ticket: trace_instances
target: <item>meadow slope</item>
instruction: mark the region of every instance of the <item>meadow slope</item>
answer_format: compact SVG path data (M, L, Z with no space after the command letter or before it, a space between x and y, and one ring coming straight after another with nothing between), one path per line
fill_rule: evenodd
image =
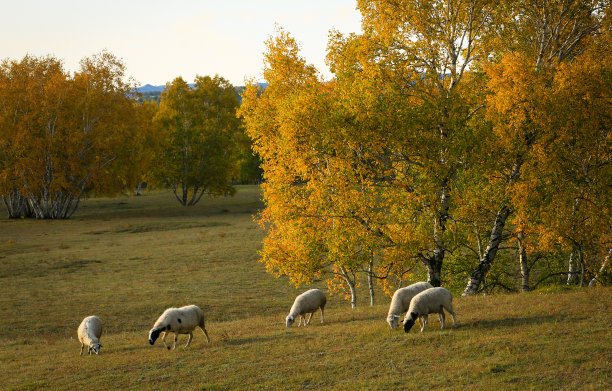
M168 192L150 193L140 197L86 199L73 218L66 221L8 220L0 213L0 283L5 293L0 297L0 390L144 389L148 390L305 389L361 390L427 388L462 390L467 389L612 389L612 288L556 289L520 294L454 298L459 327L441 331L435 316L423 334L416 327L408 334L390 329L385 321L389 299L378 292L376 307L367 306L366 291L360 291L359 306L355 310L339 295L330 296L326 310L326 324L321 325L319 312L307 328L286 328L283 321L296 294L310 287L326 288L320 283L295 289L286 279L268 275L257 254L264 233L252 220L262 205L258 187L242 186L234 198L206 199L193 208L180 207ZM176 351L166 351L161 343L151 346L147 343L148 330L165 307L196 304L204 308L211 344L207 344L202 333L197 330L190 348L183 348L187 337L181 336ZM80 357L76 330L82 318L95 313L105 322L101 355Z

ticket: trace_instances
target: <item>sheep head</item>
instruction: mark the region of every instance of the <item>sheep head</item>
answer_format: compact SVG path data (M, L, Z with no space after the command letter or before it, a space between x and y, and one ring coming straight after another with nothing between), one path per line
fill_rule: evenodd
M411 314L404 319L404 330L407 334L413 326L415 322L418 317L418 314L414 312L412 312Z
M398 320L400 317L401 316L394 314L392 314L388 316L387 321L392 329L394 329L394 330L398 328Z
M91 354L93 350L93 352L98 355L100 352L100 348L103 346L99 343L96 343L89 346L88 350L88 354Z
M154 328L150 330L149 337L149 342L152 346L153 345L161 333L162 331L163 330L158 328Z
M289 315L289 316L286 317L286 327L291 327L295 320L294 316Z

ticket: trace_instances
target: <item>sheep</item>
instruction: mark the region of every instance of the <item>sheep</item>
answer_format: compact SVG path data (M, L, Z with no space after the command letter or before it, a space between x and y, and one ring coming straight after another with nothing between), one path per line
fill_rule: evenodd
M300 320L298 324L298 328L302 324L302 320L304 320L304 326L308 325L315 311L320 308L321 310L321 323L324 323L324 309L326 302L326 296L320 289L311 289L296 297L289 314L286 318L286 326L290 328L299 314ZM306 322L305 314L310 313L308 320Z
M433 287L429 282L418 282L409 286L396 290L393 295L388 314L387 321L392 329L398 329L398 320L401 314L407 311L410 305L412 298L417 294L425 290Z
M428 314L438 312L442 330L445 326L445 321L444 308L453 316L453 326L456 326L456 319L452 303L452 295L447 289L440 287L428 289L414 296L411 302L404 321L404 331L408 333L418 317L421 323L421 332L423 332L425 327L428 322Z
M207 343L211 343L205 326L204 313L200 308L194 305L190 305L179 308L169 308L165 310L155 323L149 334L149 343L153 345L161 333L162 335L162 340L166 348L170 351L170 347L166 343L165 338L168 333L175 332L173 349L176 349L177 340L179 334L188 334L189 337L185 347L189 346L193 337L193 331L196 327L200 327L207 339Z
M88 347L88 354L92 354L92 350L95 354L99 354L101 345L99 340L102 334L102 321L96 316L88 316L81 322L77 330L78 338L81 343L80 355L82 356L84 347L86 344Z

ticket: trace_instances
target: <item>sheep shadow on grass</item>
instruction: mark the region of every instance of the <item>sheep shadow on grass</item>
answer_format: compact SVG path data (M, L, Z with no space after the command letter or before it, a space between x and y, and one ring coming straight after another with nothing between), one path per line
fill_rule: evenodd
M277 335L265 336L258 336L239 338L234 338L228 337L230 338L220 341L223 343L228 345L237 346L251 344L263 343L273 341L281 340L285 341L290 339L294 339L298 338L298 335L287 334L282 336L282 338Z
M546 315L544 316L520 317L503 318L484 320L477 320L458 323L457 328L465 328L484 329L488 330L503 327L511 327L529 325L548 323L556 323L562 319L557 315Z

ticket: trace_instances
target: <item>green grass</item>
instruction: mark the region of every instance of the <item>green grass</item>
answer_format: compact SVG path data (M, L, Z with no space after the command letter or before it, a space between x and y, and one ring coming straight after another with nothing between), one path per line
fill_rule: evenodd
M264 234L251 218L261 207L259 188L244 186L234 198L204 199L196 207L183 208L167 193L149 193L141 197L86 199L71 221L0 220L0 283L4 293L0 298L0 390L145 389L149 390L306 389L362 390L415 389L578 389L612 389L612 288L531 292L524 294L454 298L459 327L442 331L435 316L423 334L415 326L410 334L390 330L385 321L389 298L376 297L381 304L370 308L363 288L358 308L352 309L338 294L330 297L323 326L318 313L308 328L286 328L283 321L296 294L309 287L293 288L286 279L267 274L257 255ZM166 351L160 342L151 348L147 341L149 328L165 308L192 303L204 308L211 344L198 330L189 349L183 347L187 337L181 336L176 351ZM101 355L80 357L76 329L81 320L92 313L105 321Z

